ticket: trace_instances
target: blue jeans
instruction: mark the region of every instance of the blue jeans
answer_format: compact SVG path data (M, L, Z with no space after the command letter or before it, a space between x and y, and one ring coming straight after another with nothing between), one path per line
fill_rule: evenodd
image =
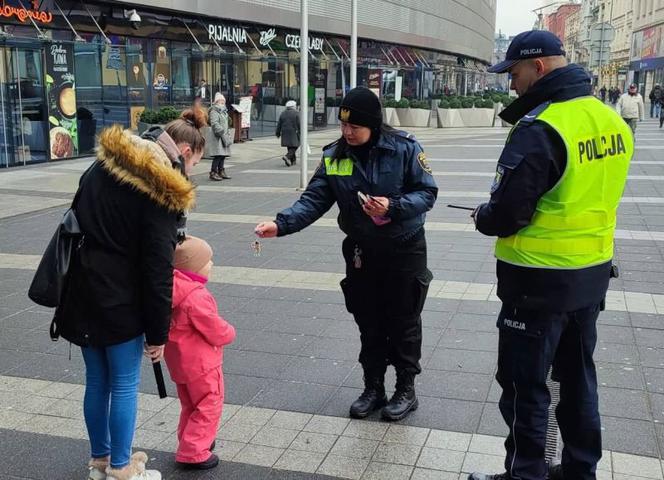
M137 414L137 397L140 378L140 368L143 351L143 336L139 336L124 343L103 348L83 347L82 352L86 368L86 387L84 401L84 415L90 441L92 458L101 458L111 455L111 468L121 468L129 464Z

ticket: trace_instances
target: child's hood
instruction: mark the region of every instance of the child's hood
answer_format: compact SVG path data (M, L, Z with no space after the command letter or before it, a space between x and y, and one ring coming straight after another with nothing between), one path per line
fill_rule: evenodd
M183 273L176 269L174 272L173 284L172 307L177 308L195 289L204 288L203 284L192 279Z

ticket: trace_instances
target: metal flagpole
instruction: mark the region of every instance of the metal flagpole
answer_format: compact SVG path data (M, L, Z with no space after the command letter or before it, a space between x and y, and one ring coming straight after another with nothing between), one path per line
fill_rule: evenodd
M308 71L309 49L308 20L308 0L301 0L301 22L300 45L300 166L301 168L299 189L305 189L308 182L308 110Z
M350 89L357 87L357 0L351 0L351 41L350 78Z

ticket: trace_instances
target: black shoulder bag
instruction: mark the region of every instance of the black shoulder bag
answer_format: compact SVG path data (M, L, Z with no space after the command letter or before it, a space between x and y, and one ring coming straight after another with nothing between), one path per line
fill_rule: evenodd
M97 162L94 162L84 173L77 191L70 207L64 214L42 257L34 276L28 292L29 298L37 304L47 307L56 307L60 305L72 257L75 251L83 241L84 235L80 228L76 215L76 208L85 179Z

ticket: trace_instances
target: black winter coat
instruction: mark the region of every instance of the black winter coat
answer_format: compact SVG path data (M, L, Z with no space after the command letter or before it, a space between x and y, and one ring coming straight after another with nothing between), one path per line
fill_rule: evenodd
M177 170L159 145L126 132L116 125L101 133L96 165L82 181L82 189L76 211L85 240L74 260L64 303L56 310L56 323L62 337L79 346L103 347L125 342L144 333L149 345L164 345L168 337L172 303L173 254L176 242L178 215L192 206L194 199L193 185Z
M280 117L279 117L275 133L277 137L281 137L281 147L300 147L300 126L299 113L297 110L288 108L288 109L281 113Z

